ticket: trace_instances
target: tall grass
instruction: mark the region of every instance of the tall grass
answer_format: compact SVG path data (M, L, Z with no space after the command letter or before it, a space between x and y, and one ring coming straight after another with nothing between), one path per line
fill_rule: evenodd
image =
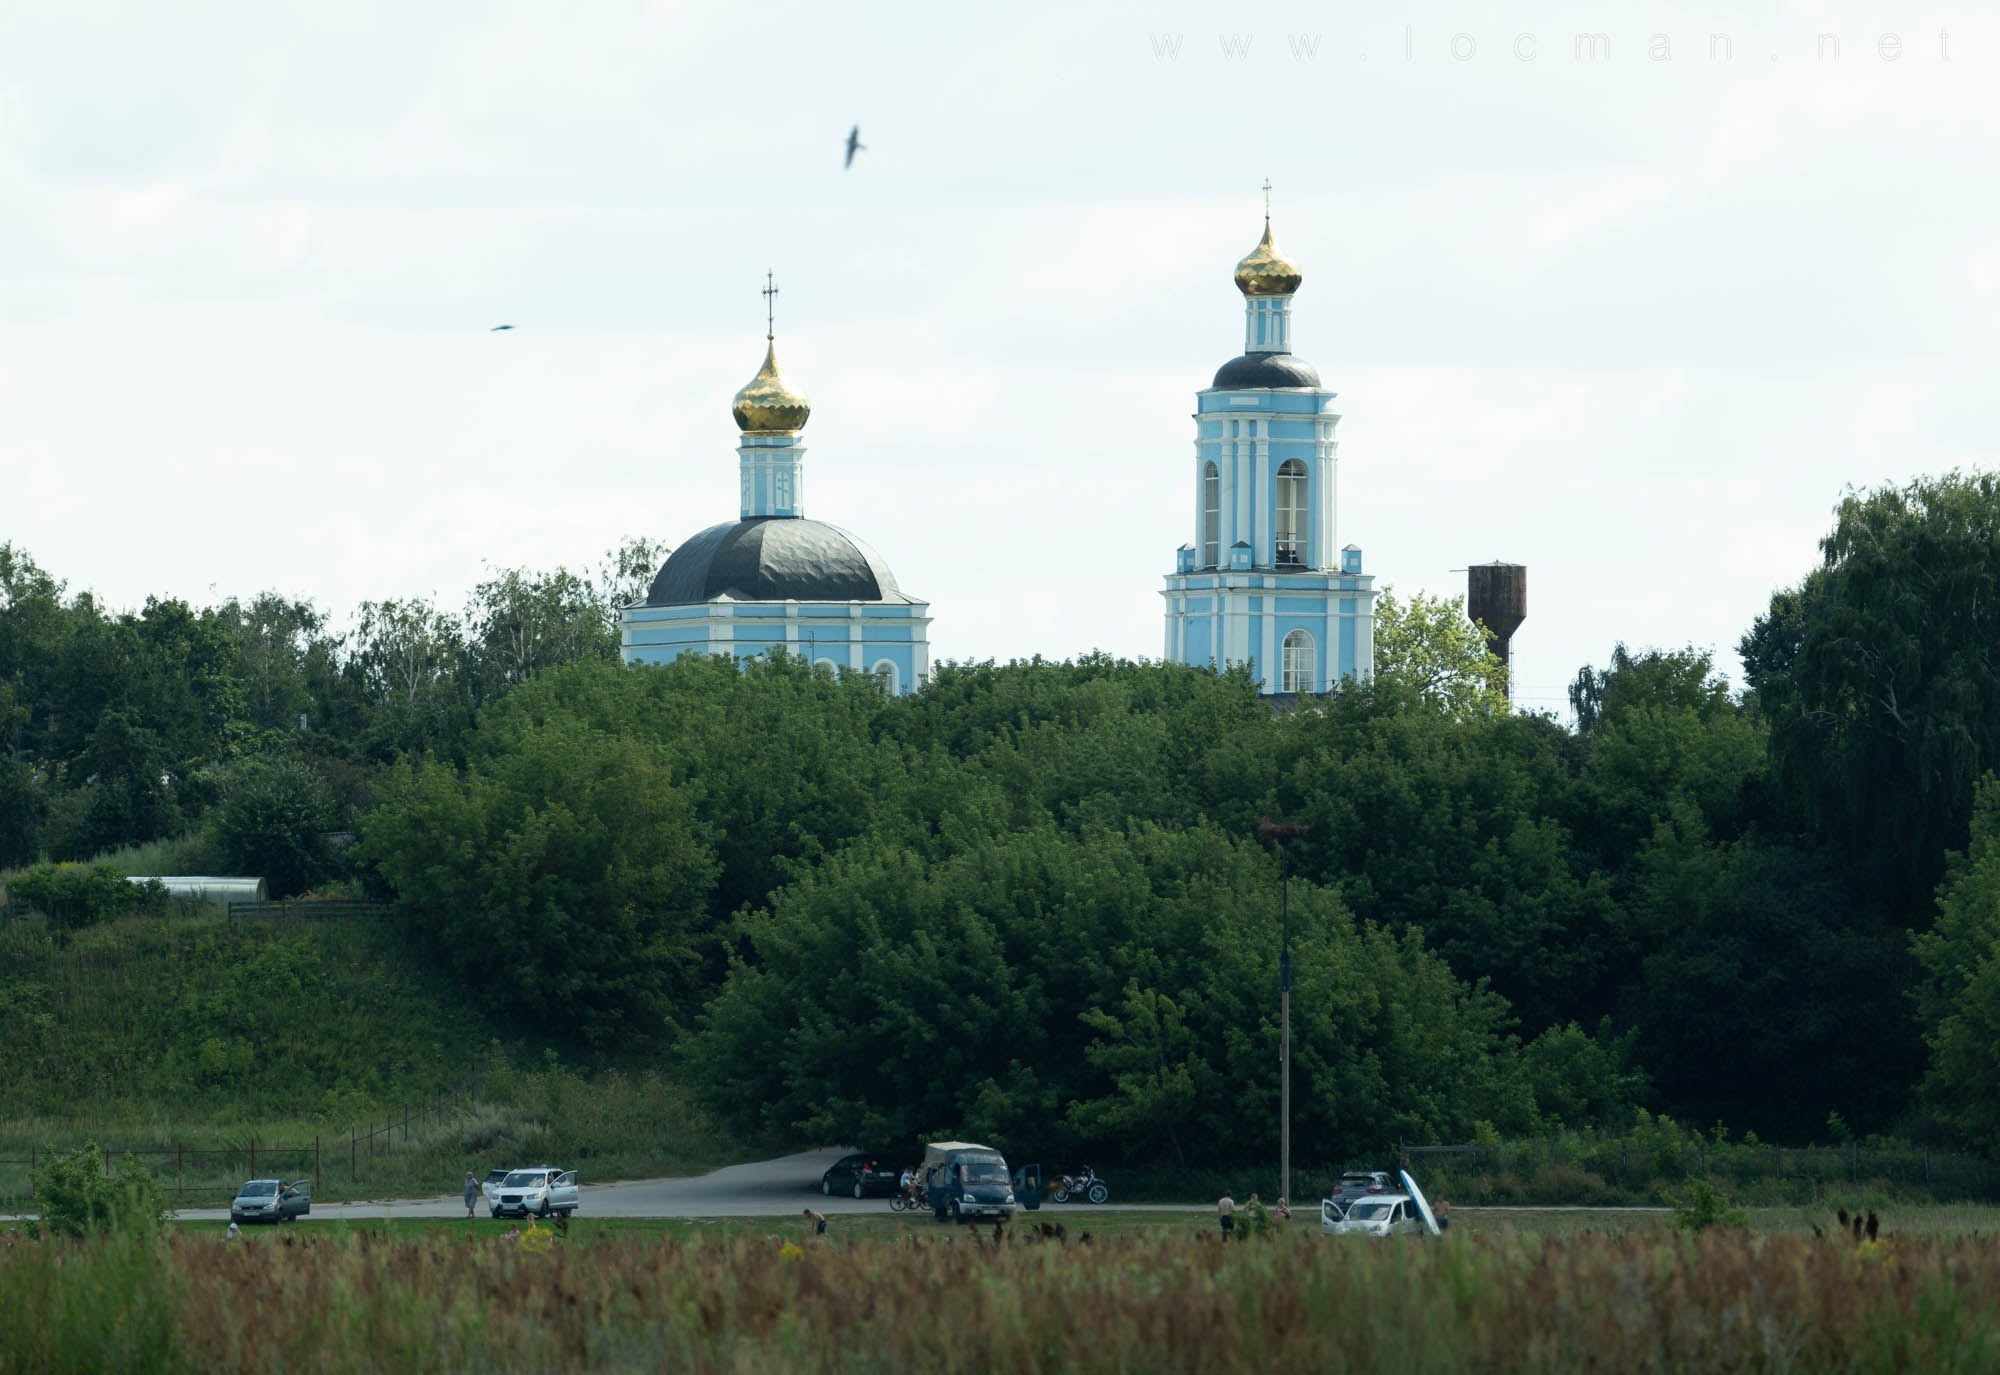
M322 1199L452 1192L465 1173L547 1159L581 1169L590 1180L675 1173L745 1158L746 1148L725 1137L680 1089L654 1070L576 1072L543 1048L497 1039L505 1031L476 1013L463 991L408 953L393 928L374 922L230 921L215 913L132 918L80 929L61 941L39 917L0 922L0 1211L29 1197L29 1155L93 1139L110 1148L139 1150L187 1207L223 1202L251 1172L308 1176L318 1139ZM349 1128L387 1122L395 1131L350 1147ZM478 1097L437 1099L440 1090L476 1075ZM403 1126L404 1109L422 1103L445 1109Z
M1542 1371L1985 1370L2000 1362L2000 1251L1981 1241L1897 1241L1859 1248L1846 1241L1713 1235L1341 1245L1307 1235L1248 1245L1170 1238L995 1245L968 1233L856 1246L759 1241L524 1244L472 1239L318 1239L288 1235L257 1246L180 1235L164 1243L0 1243L0 1373L113 1369L236 1371L512 1370L1011 1371Z

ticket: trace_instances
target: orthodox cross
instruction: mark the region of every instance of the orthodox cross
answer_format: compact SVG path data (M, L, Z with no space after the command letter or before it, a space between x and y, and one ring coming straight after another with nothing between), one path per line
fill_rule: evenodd
M774 300L780 289L776 288L774 284L774 274L767 270L767 286L760 292L767 297L767 340L774 340Z
M1266 218L1268 223L1270 216L1270 192L1272 188L1270 183L1267 178L1262 187L1266 203Z

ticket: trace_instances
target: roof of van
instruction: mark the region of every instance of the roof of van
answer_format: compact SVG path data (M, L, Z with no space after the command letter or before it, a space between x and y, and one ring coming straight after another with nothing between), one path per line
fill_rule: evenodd
M969 1150L985 1151L1000 1154L993 1148L984 1144L960 1141L928 1142L926 1149L927 1154Z

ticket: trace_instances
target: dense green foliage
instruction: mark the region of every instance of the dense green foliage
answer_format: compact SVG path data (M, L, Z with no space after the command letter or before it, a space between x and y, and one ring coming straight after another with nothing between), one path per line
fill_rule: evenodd
M270 596L202 611L172 601L113 616L0 546L0 859L203 852L291 891L345 875L393 901L400 940L498 1024L598 1056L645 1056L674 1067L734 1129L757 1135L878 1140L946 1130L1136 1167L1195 1170L1268 1148L1276 1112L1280 911L1289 906L1295 1141L1314 1164L1407 1141L1632 1128L1641 1110L1796 1142L1890 1131L1990 1142L2000 1081L2000 929L1993 920L2000 798L1976 803L1974 784L2000 753L2000 695L1989 681L2000 483L1954 476L1846 499L1816 567L1743 637L1750 691L1736 694L1705 650L1615 649L1576 676L1573 725L1504 710L1480 633L1447 601L1384 601L1377 679L1279 713L1244 675L1108 660L941 666L921 692L899 698L786 658L620 668L609 608L641 584L657 551L631 546L598 579L497 571L461 618L422 601L368 603L338 638L315 610ZM297 1007L191 1061L162 1054L175 1083L210 1091L247 1047L296 1029ZM1258 829L1267 817L1298 824L1286 885ZM359 843L336 853L326 832L352 826Z
M36 910L46 915L55 931L63 931L144 910L157 913L165 908L166 890L156 878L136 883L110 864L39 865L11 878L8 887L14 897L32 904Z
M73 594L13 545L0 544L0 869L45 859L77 859L211 825L227 863L262 867L275 897L298 891L332 870L316 836L350 822L351 807L366 796L366 772L410 750L453 747L479 706L556 661L616 660L616 606L643 585L642 570L658 562L658 545L631 539L594 576L502 570L480 585L461 616L422 602L364 603L347 633L336 633L318 608L270 593L205 609L151 597L140 612L111 612L87 592Z
M2000 670L1989 651L2000 635L2000 477L1953 474L1844 498L1833 529L1820 543L1823 561L1797 588L1779 593L1740 646L1757 704L1770 723L1774 779L1804 826L1844 857L1871 893L1918 918L1943 871L1946 852L1965 845L1974 782L2000 758Z
M54 1155L40 1165L36 1178L35 1203L40 1229L60 1237L80 1237L107 1232L143 1233L158 1230L168 1210L164 1187L154 1173L128 1154L107 1167L106 1152L91 1140L68 1152Z

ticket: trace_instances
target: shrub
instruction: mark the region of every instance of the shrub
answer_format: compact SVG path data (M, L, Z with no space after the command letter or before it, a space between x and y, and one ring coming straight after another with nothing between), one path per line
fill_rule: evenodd
M1673 1210L1673 1224L1682 1231L1699 1232L1712 1227L1747 1229L1749 1219L1746 1211L1730 1207L1730 1199L1705 1179L1691 1179L1682 1195L1665 1195Z
M9 881L11 895L27 900L59 929L75 929L131 912L164 910L166 889L156 881L135 885L111 865L45 864L30 869Z
M157 1230L169 1213L163 1184L137 1160L128 1154L107 1171L104 1151L94 1142L87 1142L72 1152L53 1154L36 1178L35 1199L41 1226L56 1235L75 1237L108 1232L144 1233Z

